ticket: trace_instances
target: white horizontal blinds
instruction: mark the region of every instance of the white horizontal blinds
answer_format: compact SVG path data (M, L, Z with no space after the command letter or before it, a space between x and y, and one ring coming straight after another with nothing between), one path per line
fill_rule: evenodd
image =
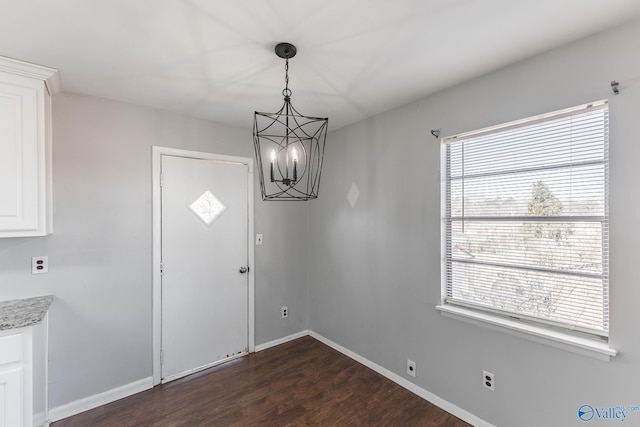
M476 307L604 336L608 336L608 107L605 101L492 129L446 139L443 151L443 165L446 169L445 200L446 302Z

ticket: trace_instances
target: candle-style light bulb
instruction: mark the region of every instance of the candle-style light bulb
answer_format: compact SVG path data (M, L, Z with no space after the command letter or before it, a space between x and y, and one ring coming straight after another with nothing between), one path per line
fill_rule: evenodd
M271 150L270 157L270 178L271 182L274 182L274 164L276 160L276 152L275 150Z
M297 180L297 170L298 156L296 148L295 147L291 149L291 155L293 162L293 181L296 182Z

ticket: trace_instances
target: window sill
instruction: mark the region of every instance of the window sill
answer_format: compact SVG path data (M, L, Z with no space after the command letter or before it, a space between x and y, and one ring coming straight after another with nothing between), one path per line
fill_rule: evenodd
M460 307L449 305L439 305L435 308L440 311L443 316L486 327L488 325L492 329L508 333L515 336L554 347L608 362L610 358L615 356L619 353L606 343L593 340L516 321Z

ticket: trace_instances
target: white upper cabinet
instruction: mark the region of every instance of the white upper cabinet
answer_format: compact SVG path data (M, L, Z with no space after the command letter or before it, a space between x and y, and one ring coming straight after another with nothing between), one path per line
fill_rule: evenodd
M2 57L0 57L0 237L14 237L43 236L52 233L51 150L51 95L59 91L60 82L57 70Z

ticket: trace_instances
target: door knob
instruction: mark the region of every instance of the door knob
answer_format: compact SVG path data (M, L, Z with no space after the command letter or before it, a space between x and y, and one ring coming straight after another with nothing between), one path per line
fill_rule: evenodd
M239 272L242 274L247 273L249 271L249 267L242 266L241 268L240 266Z

